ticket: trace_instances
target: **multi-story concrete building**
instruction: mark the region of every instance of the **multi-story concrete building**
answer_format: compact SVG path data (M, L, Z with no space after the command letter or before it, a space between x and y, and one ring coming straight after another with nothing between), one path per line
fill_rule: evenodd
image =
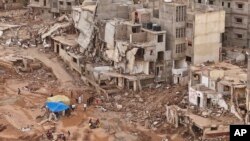
M186 53L186 59L187 61L192 63L193 64L200 64L209 61L218 62L220 58L220 52L222 45L221 36L224 32L225 28L225 11L220 9L221 8L213 8L205 6L200 6L202 7L197 7L194 9L190 9L188 10L187 21L187 29L186 31L188 43Z
M226 12L225 32L223 38L223 46L243 47L250 47L250 37L249 22L250 15L249 8L249 1L247 0L207 0L207 4L205 0L195 0L197 4L215 5L224 9Z
M33 11L34 13L38 14L42 14L50 16L57 17L63 14L70 14L72 9L72 6L79 5L80 3L79 1L75 0L31 0L29 6Z
M170 72L172 72L170 76L175 84L179 84L181 82L186 82L187 76L187 71L186 54L185 54L187 42L186 39L186 31L187 9L187 3L183 1L179 0L160 0L155 3L150 3L148 4L151 8L153 5L153 21L159 24L165 31L166 29L166 43L165 50L170 50L172 54L172 62L167 65L166 68L171 68Z

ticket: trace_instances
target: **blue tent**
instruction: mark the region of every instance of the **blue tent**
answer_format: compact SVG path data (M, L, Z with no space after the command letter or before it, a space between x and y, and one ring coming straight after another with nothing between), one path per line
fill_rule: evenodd
M59 112L69 109L69 106L61 102L46 102L46 105L49 110L53 112Z

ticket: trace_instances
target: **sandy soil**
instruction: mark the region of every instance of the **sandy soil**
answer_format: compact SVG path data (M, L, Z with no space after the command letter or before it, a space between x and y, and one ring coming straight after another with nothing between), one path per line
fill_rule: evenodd
M14 48L2 49L1 47L0 56L11 54L18 54L35 58L43 62L46 66L50 67L55 75L55 80L59 82L58 85L53 88L49 88L49 83L41 83L38 90L34 92L28 91L23 88L32 82L39 82L41 81L27 78L7 78L4 84L1 84L0 103L0 125L4 125L8 127L0 133L0 137L10 140L25 138L30 138L35 135L40 135L45 133L48 126L54 126L53 122L40 125L37 119L38 116L43 115L42 107L50 93L59 92L57 93L68 95L69 91L64 91L66 87L71 90L74 88L81 90L81 88L77 87L72 83L74 79L58 62L56 58L49 58L50 56L42 53L35 49L21 50ZM150 136L150 140L156 141L162 138L151 131L141 128L136 128L122 120L122 114L118 112L102 112L93 106L88 108L87 112L83 112L83 104L80 104L70 117L63 117L55 123L57 133L65 133L66 136L68 131L70 131L71 135L68 140L84 141L82 140L91 141L109 141L122 140L131 141L144 140L139 138ZM95 119L99 118L102 124L102 128L94 129L89 129L88 125L88 121L91 117ZM90 89L86 89L84 93L84 97L90 94L89 91L95 92ZM30 127L31 131L22 131L20 130L25 127ZM17 95L17 88L21 88L21 95Z

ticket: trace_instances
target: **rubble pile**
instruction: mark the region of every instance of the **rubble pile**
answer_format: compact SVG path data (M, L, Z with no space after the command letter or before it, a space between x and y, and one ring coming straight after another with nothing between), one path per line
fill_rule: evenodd
M39 30L43 27L52 24L50 20L48 19L41 19L36 17L31 14L26 10L17 10L18 14L12 11L12 14L2 16L0 19L0 44L6 47L16 46L24 48L33 47L37 47L42 41L40 37L39 36Z
M129 122L139 123L144 126L148 128L156 128L160 126L164 123L165 112L166 110L164 105L169 104L174 104L178 105L183 106L184 97L188 95L187 94L186 87L178 86L174 86L170 87L163 87L156 89L146 89L146 90L139 93L127 92L126 92L122 94L116 94L111 97L105 104L104 102L104 108L108 110L120 112L124 113L123 114L124 119Z

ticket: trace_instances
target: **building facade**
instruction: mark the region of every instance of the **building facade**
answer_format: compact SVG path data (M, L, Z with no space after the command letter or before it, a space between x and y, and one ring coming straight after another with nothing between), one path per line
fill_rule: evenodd
M249 1L247 0L208 0L206 4L205 2L207 1L203 0L196 0L197 5L198 4L215 5L222 8L226 11L225 30L225 32L223 38L223 46L238 47L250 47L250 37L249 22L250 16L249 5Z
M58 17L64 14L70 14L73 6L81 4L79 3L81 2L74 0L31 0L29 6L35 14L43 14L52 17Z
M161 26L163 30L166 30L166 44L165 48L166 52L167 50L171 51L171 59L172 57L171 63L168 64L167 68L171 68L170 72L171 72L169 77L172 81L175 84L179 84L183 82L187 82L187 74L186 51L187 42L186 39L186 32L187 10L187 3L182 1L177 0L169 1L168 1L161 0L156 3L153 3L153 4L149 2L149 7L153 6L153 21L157 23Z
M220 58L220 51L222 47L222 44L221 37L225 30L225 11L218 8L213 8L205 6L201 6L203 7L196 7L196 9L190 9L188 10L187 21L187 28L186 32L188 41L186 53L186 60L192 64L200 64L208 61L213 62L219 62Z

